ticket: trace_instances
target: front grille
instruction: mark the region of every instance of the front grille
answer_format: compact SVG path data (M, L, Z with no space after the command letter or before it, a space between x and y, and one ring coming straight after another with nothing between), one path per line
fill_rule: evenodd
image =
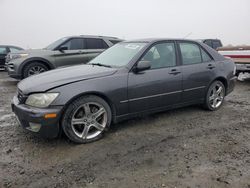
M17 96L19 103L21 103L21 104L25 103L25 101L27 98L28 97L24 95L21 90L18 89Z

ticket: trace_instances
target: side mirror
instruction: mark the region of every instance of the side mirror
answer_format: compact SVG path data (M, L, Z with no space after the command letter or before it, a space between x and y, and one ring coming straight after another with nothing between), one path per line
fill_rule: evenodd
M58 50L62 52L69 49L68 48L67 46L61 46L61 48L60 46Z
M136 68L135 66L135 71L136 73L146 70L150 69L151 67L150 61L139 61L137 64Z

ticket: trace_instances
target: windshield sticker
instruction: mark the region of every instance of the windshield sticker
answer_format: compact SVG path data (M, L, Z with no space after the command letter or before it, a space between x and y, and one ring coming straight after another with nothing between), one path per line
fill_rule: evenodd
M141 48L141 46L139 45L132 44L128 44L124 47L126 48L135 50L139 48Z

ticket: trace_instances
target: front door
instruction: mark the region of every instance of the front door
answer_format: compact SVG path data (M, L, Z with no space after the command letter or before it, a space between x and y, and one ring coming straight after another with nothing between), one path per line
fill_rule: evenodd
M172 105L181 102L182 78L181 67L177 66L177 62L175 46L175 42L165 42L163 43L158 43L152 46L147 52L140 60L149 61L151 64L151 69L138 73L130 72L128 79L128 97L129 107L130 113L134 113L139 112L150 110Z
M88 52L87 53L85 42L83 38L73 38L68 41L61 46L66 47L67 50L62 50L64 51L57 50L54 52L55 60L56 67L63 66L68 66L80 64L84 64L88 62L89 61Z

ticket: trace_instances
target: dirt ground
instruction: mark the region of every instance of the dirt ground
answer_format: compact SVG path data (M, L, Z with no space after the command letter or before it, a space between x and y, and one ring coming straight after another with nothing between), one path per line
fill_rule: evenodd
M39 187L73 187L104 188L108 187L121 188L127 188L182 187L189 188L217 187L250 188L250 79L238 81L234 92L227 96L223 107L215 112L206 111L198 106L188 107L157 114L147 117L130 120L113 126L108 134L102 139L93 143L82 145L74 144L64 137L58 139L48 140L36 137L18 127L10 107L10 102L16 90L17 81L8 77L5 72L0 72L0 177L0 187L28 187L32 188Z

